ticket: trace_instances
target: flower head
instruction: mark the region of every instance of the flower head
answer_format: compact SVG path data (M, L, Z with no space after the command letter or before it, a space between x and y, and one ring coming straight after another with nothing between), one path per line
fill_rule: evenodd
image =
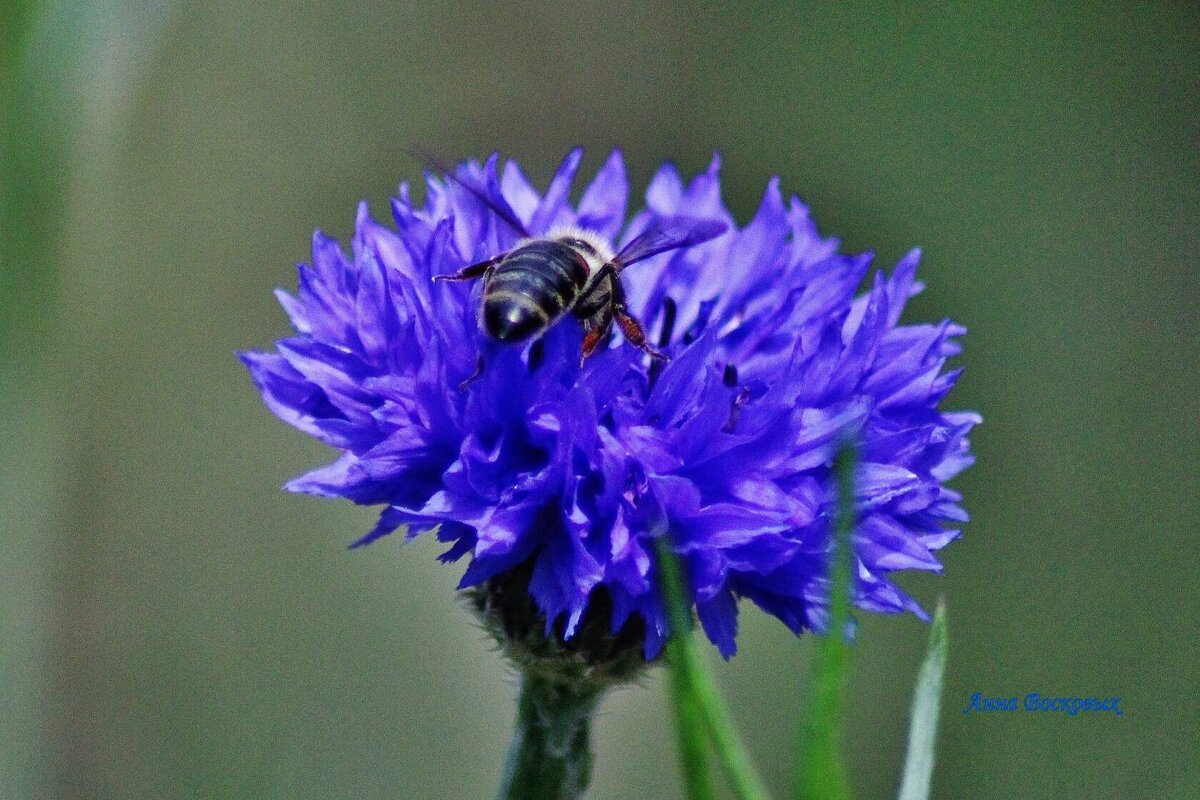
M376 526L356 546L404 529L407 538L432 530L449 546L442 561L470 560L459 586L474 586L520 568L548 629L569 640L599 592L613 632L635 617L644 622L646 657L658 652L667 628L655 585L651 538L668 535L688 570L697 615L709 637L726 656L734 652L738 599L747 598L798 632L824 628L835 494L830 462L840 441L851 435L860 443L855 605L879 612L923 611L887 578L894 570L941 570L934 553L956 537L966 514L946 482L972 462L966 435L980 417L937 408L959 374L943 368L964 329L953 323L900 325L903 304L918 291L916 250L856 292L870 271L871 256L840 254L837 241L821 237L799 199L785 200L774 178L752 220L739 229L721 201L717 161L687 184L670 164L657 171L643 207L627 219L627 179L621 154L614 151L574 205L568 198L582 153L573 151L540 194L512 161L461 164L454 180L429 176L423 204L414 203L405 184L391 204L395 230L375 223L362 204L349 254L321 232L314 236L312 264L299 266L299 296L277 292L296 332L268 352L241 355L267 406L282 419L341 452L335 462L288 482L289 490L385 507ZM431 280L507 252L520 237L493 209L510 210L533 235L574 224L618 246L644 231L678 216L727 224L729 232L703 243L654 256L620 274L629 309L671 361L658 363L620 338L580 365L581 325L568 315L531 343L503 346L480 333L480 286Z

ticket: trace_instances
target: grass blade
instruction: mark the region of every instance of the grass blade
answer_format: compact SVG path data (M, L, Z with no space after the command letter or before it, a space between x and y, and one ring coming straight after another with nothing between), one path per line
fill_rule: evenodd
M930 795L936 735L948 645L948 633L944 603L939 600L931 627L926 655L919 673L912 703L907 751L898 800L928 800Z

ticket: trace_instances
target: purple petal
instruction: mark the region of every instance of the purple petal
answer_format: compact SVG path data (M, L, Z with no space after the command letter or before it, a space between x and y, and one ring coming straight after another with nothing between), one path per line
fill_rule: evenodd
M615 239L624 224L628 189L625 166L621 151L614 149L589 186L585 190L579 204L577 223L582 227L597 231L610 240Z
M570 188L583 156L583 150L578 148L571 151L561 163L529 225L530 230L535 233L545 232L557 224L566 224L574 222L575 214L569 207L567 203Z

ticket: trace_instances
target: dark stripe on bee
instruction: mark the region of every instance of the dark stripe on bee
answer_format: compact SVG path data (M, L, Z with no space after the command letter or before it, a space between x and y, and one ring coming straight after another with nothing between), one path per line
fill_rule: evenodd
M586 264L578 254L562 244L548 242L535 242L515 250L495 266L489 278L485 294L494 286L528 295L536 299L553 296L559 299L558 311L570 304L587 281L588 273Z
M532 242L513 251L496 264L486 278L483 301L483 321L490 335L502 341L519 341L544 328L572 305L587 281L588 267L581 255L562 243L547 240Z
M510 269L494 273L488 284L486 298L500 292L508 292L522 294L535 300L552 316L558 314L565 307L567 299L563 297L564 288L561 282L556 280L556 276L528 269ZM572 300L576 293L573 285L567 284L566 289L570 294Z
M546 310L536 299L526 294L503 289L499 289L490 294L484 306L504 307L515 305L539 318L544 323L548 323L553 315Z
M522 263L538 270L549 270L581 289L588 279L589 270L586 263L581 255L570 247L558 242L546 240L533 242L510 253L503 263Z

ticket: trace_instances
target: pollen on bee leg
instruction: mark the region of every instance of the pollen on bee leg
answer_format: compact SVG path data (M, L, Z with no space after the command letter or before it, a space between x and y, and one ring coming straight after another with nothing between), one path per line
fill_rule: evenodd
M665 361L669 360L667 356L654 348L647 343L645 332L640 323L622 308L614 308L614 315L623 335L633 345L653 358Z
M609 330L609 325L605 324L591 329L586 332L581 349L580 360L580 366L597 350L604 340Z

